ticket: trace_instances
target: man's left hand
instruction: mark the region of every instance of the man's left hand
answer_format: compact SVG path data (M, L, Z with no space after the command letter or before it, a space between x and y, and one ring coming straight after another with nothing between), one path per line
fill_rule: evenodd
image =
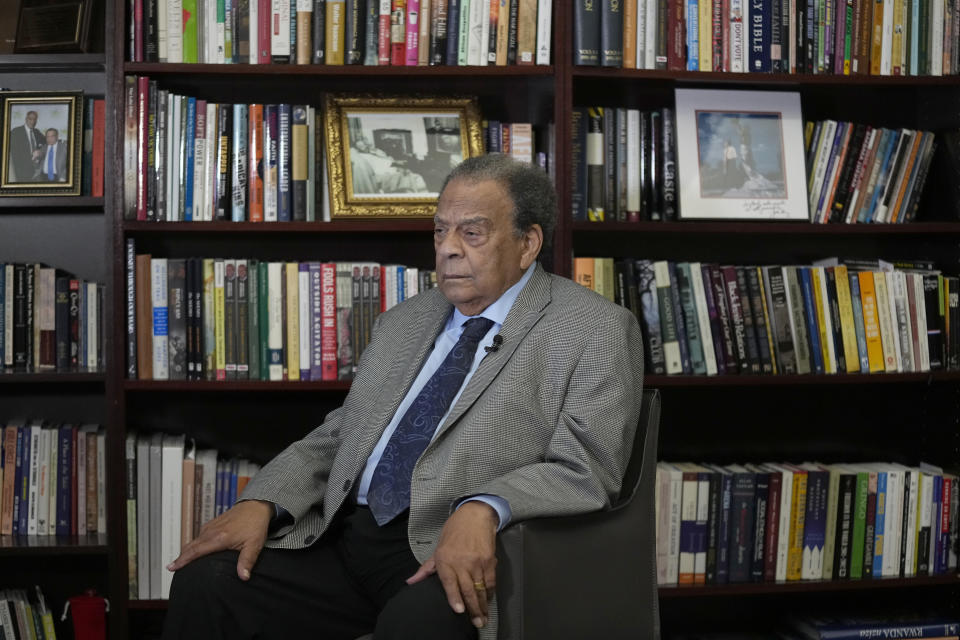
M441 581L452 609L458 613L467 612L476 628L486 625L488 613L488 598L493 596L496 584L496 535L499 518L495 510L484 502L472 501L463 504L453 513L444 525L437 547L433 555L424 562L416 573L406 580L408 584L414 584L436 573Z

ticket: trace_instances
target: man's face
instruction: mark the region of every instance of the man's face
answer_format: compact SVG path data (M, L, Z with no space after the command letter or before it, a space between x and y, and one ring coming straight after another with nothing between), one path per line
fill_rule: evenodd
M58 140L58 133L54 130L50 130L46 132L46 141L48 145L55 145Z
M34 112L29 112L25 118L25 122L27 127L32 129L36 126L37 118L37 114Z
M511 286L517 282L536 258L542 244L542 231L539 224L518 236L513 223L513 203L503 188L495 181L476 181L461 179L449 183L439 199L435 223L434 241L439 285L445 297L464 315L477 315L496 300Z

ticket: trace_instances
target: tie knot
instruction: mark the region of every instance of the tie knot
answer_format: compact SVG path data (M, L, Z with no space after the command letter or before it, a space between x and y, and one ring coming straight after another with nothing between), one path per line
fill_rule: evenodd
M460 339L462 341L467 340L476 344L486 334L494 323L490 319L482 317L476 317L466 321L463 325L464 329Z

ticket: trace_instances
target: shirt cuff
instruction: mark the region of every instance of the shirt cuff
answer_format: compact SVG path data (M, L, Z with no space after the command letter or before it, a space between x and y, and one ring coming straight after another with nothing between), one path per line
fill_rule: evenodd
M455 507L458 509L464 504L471 501L480 501L490 506L496 511L499 518L499 524L496 531L499 532L504 528L509 525L512 517L512 513L508 501L501 497L488 494L479 494L464 499Z
M274 510L274 515L268 527L268 532L272 533L286 526L292 525L295 522L293 516L285 509L281 506L273 502Z

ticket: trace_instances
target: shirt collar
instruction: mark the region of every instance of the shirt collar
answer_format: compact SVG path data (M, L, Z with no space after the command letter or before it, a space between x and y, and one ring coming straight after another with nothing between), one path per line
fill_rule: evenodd
M464 322L473 317L483 317L494 321L494 326L500 328L513 306L520 292L530 279L536 267L535 261L526 271L519 281L509 288L493 303L476 316L466 316L454 307L453 311L448 320L444 331L459 330Z

